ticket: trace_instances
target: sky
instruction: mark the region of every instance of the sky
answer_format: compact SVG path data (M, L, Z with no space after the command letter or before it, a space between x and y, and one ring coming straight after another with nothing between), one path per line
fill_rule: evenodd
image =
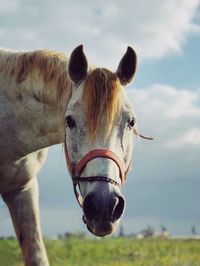
M200 234L200 81L200 0L170 0L166 1L154 0L112 0L108 1L76 0L12 0L8 1L0 0L0 47L20 50L51 49L64 52L69 56L72 50L79 44L83 44L90 64L109 68L114 71L118 64L128 45L133 46L138 56L138 67L135 79L126 89L128 95L136 111L138 125L141 132L154 137L154 141L137 140L134 152L133 166L123 190L126 198L126 210L122 220L125 233L138 232L149 225L159 231L162 224L166 226L172 235L184 236L190 234L192 225ZM69 231L85 231L85 227L82 222L82 212L77 203L73 194L71 181L65 165L64 156L61 144L50 148L47 160L38 177L39 182L41 218L43 234L52 236ZM11 221L6 206L0 200L0 235L10 235L14 233Z

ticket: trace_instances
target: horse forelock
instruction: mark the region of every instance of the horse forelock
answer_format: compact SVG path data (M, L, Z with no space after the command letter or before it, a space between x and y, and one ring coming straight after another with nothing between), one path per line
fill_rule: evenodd
M88 75L84 84L84 89L82 98L82 102L86 116L87 122L87 127L89 135L91 139L95 139L100 123L102 120L101 127L103 124L104 136L106 140L111 131L114 121L116 117L119 113L121 102L121 86L117 75L108 70L104 68L97 68L91 71L90 71Z

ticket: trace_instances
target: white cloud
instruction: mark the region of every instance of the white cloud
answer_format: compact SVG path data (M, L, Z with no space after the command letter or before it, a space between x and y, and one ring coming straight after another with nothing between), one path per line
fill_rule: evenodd
M15 11L19 8L19 4L21 4L17 1L15 0L11 0L9 1L1 1L1 2L0 14L7 13L11 13L9 12Z
M145 89L138 89L133 92L134 96L136 99L138 105L144 106L148 106L148 110L154 117L157 112L161 113L164 119L176 119L186 117L186 118L200 116L200 109L198 105L200 98L198 91L192 91L185 89L178 89L174 87L167 85L159 84L155 84Z
M166 85L161 85L157 84L148 88L142 89L128 90L129 99L131 98L136 108L136 112L138 119L139 126L144 132L155 136L159 142L163 147L178 149L182 148L184 149L189 147L193 148L195 146L200 148L200 96L199 91L192 91L184 89L179 89Z
M188 147L188 146L192 147L196 147L200 148L200 127L196 127L198 128L194 128L188 129L185 133L184 131L181 135L169 142L169 146L173 149L177 149L184 147Z
M118 57L128 44L135 46L138 53L145 57L161 57L170 52L180 52L183 44L190 35L196 32L200 33L200 27L193 20L195 17L199 4L199 0L170 0L166 1L152 0L151 1L145 0L106 1L106 0L96 2L91 0L81 1L62 0L58 2L52 0L47 3L39 1L9 1L1 0L1 7L0 18L1 24L0 29L3 45L11 48L33 49L46 47L52 49L57 49L65 51L69 51L75 46L80 43L84 43L94 59L99 63L103 54L106 59L109 66L113 65L114 58ZM27 32L30 32L31 38L27 38ZM4 33L2 38L2 31Z

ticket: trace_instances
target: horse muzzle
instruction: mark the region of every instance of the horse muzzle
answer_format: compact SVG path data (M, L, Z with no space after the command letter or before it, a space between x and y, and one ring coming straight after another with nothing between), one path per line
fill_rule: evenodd
M83 213L84 211L83 220L84 222L87 226L88 230L92 233L97 236L105 236L110 234L114 232L117 225L120 219L123 214L125 206L125 200L123 196L123 195L113 192L112 193L107 195L101 194L97 194L93 192L90 192L85 198L83 204Z

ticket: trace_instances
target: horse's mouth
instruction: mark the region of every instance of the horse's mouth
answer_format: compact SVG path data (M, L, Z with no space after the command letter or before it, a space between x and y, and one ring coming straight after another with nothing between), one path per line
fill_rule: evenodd
M93 234L94 234L91 228L92 226L88 220L87 220L85 215L84 214L82 218L83 222L84 223L85 223L89 232Z
M101 237L105 237L103 236L109 235L113 232L115 228L115 224L113 222L109 222L107 221L103 223L93 222L95 221L91 222L85 217L87 216L83 215L83 221L86 225L89 232L96 236Z

